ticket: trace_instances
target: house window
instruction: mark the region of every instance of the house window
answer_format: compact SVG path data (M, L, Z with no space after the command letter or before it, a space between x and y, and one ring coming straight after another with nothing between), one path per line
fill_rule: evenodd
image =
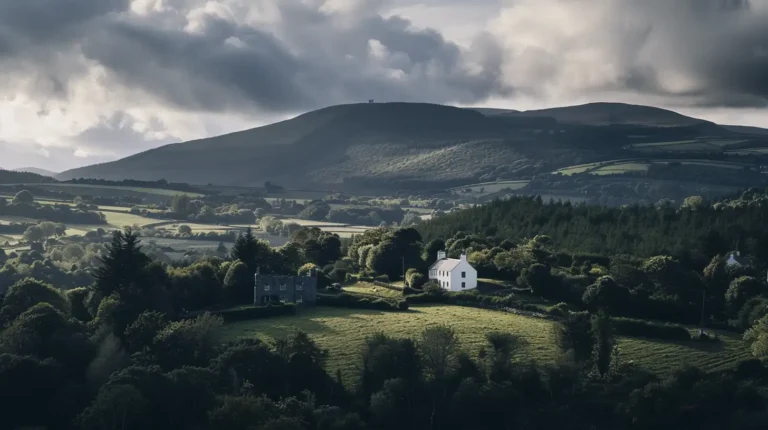
M303 284L297 284L296 286L296 290L298 291L302 291L303 289Z
M462 282L461 285L462 288L466 288L466 283L464 282Z
M287 289L286 284L281 284L280 286L280 290L283 291Z
M303 301L303 297L301 296L297 296L296 299L296 303L302 303Z
M466 278L466 272L461 272L461 276L462 278Z
M264 287L264 291L269 291L271 290L271 286L268 284L267 283Z

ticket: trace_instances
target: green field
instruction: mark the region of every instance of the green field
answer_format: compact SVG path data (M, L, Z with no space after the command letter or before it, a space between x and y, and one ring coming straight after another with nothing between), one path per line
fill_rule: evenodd
M595 169L590 172L591 174L602 175L619 174L631 172L648 172L649 164L628 162L628 163L607 164L599 167Z
M403 297L402 292L378 286L374 284L366 282L359 282L353 285L343 287L344 291L352 293L385 298L400 299Z
M577 165L559 169L553 172L565 175L569 175L581 173L588 173L598 175L602 175L621 174L631 172L640 172L647 171L652 164L661 165L666 165L670 163L679 163L683 165L696 166L702 166L735 170L744 168L745 164L723 161L708 160L688 159L675 159L648 161L640 159L634 159L630 160L617 160Z
M105 211L104 213L108 226L100 226L103 228L121 228L125 226L129 226L138 225L142 227L164 221L160 220L121 212L109 212Z
M219 333L222 341L254 337L263 339L280 338L297 329L307 332L317 341L320 346L329 350L327 370L333 372L340 369L346 383L353 382L357 379L361 348L365 338L377 332L383 332L394 337L408 337L417 338L426 327L443 323L454 328L459 336L462 348L476 356L481 347L485 346L485 333L496 330L509 332L517 335L522 339L522 344L514 359L521 362L533 360L539 363L552 363L561 356L554 342L554 322L546 320L486 310L454 306L436 305L414 307L407 312L389 312L321 307L301 311L300 315L225 324ZM706 344L697 342L673 343L646 339L620 338L621 359L625 361L633 360L636 364L663 375L685 364L697 365L706 370L716 370L732 365L750 355L747 347L736 335L721 335L722 343Z
M560 173L567 176L575 174L587 172L591 170L606 164L602 162L597 162L595 163L590 163L578 165L571 166L564 168L559 169L552 173Z
M297 329L305 331L315 339L320 346L329 350L327 370L333 372L340 368L345 381L353 381L357 379L361 348L365 339L380 330L394 337L416 337L429 325L448 324L456 330L463 348L475 355L479 352L480 347L485 345L484 333L495 330L502 330L519 334L525 343L517 355L518 360L536 359L551 363L558 356L557 351L552 341L552 323L544 320L522 317L490 311L450 306L423 306L404 312L388 312L320 307L303 311L302 315L232 323L225 325L220 334L223 341L257 336L264 339L281 337Z
M692 140L665 142L658 142L633 144L630 149L640 151L658 151L681 152L721 152L726 146L739 144L745 142L745 140L741 140L710 138L701 138Z
M525 180L511 180L509 181L501 181L481 183L467 185L450 189L450 191L458 193L464 193L466 190L470 190L471 195L479 194L484 195L500 192L507 190L514 191L524 188L531 181Z

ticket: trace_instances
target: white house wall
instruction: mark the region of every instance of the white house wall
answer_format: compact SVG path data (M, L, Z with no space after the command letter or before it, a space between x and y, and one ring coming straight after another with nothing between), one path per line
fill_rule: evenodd
M469 263L462 261L450 272L449 281L449 290L453 292L472 290L477 288L477 272ZM466 278L461 277L461 272L466 272ZM466 287L462 289L461 282L465 282Z

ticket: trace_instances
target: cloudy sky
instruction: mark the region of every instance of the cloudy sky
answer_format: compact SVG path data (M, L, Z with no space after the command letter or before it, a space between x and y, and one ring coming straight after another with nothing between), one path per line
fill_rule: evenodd
M57 171L118 158L164 144L258 126L323 106L374 99L378 101L421 101L461 105L530 109L595 101L616 101L657 105L718 122L768 126L768 0L216 0L0 0L0 167L37 166Z

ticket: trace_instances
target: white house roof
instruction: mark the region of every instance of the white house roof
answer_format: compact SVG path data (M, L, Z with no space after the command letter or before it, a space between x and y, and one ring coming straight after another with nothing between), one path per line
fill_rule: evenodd
M452 259L446 258L436 261L430 268L430 270L446 271L449 272L453 270L457 266L458 266L461 261L460 259Z
M729 260L733 260L736 263L743 266L747 266L749 265L749 261L745 258L741 257L737 251L732 251L734 252L729 253L728 258L729 256Z

